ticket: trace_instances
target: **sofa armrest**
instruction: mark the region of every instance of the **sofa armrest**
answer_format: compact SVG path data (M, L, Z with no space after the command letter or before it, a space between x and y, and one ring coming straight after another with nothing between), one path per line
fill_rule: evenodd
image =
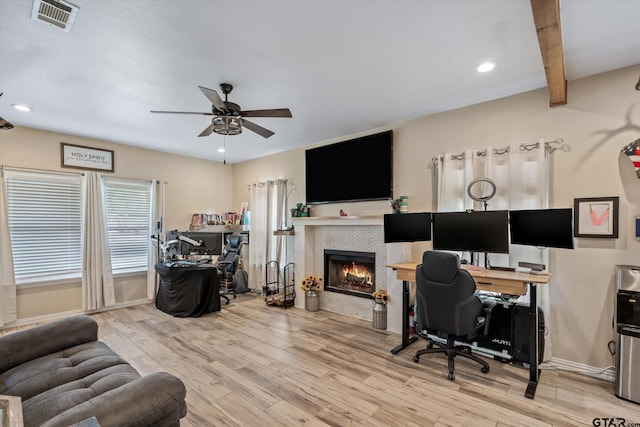
M98 334L98 324L92 317L85 315L78 315L72 317L59 320L16 332L0 337L0 372L6 371L25 362L77 345L97 340Z
M111 427L166 426L175 425L178 420L186 415L187 409L185 400L186 394L186 388L180 379L166 372L158 372L143 377L95 397L72 408L44 423L41 427L66 427L92 417L96 418L101 427Z

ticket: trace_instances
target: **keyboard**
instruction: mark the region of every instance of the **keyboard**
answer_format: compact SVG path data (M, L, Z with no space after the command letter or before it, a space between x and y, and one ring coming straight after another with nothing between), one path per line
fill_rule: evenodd
M477 272L484 272L485 270L485 268L480 266L477 266L469 264L463 264L462 263L461 268L468 271Z

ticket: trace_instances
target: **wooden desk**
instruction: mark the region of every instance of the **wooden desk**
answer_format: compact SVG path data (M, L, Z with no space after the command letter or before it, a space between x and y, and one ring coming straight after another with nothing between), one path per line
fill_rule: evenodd
M533 399L537 385L540 373L538 366L538 321L537 298L537 285L548 284L551 274L529 274L520 272L485 269L481 271L467 270L475 280L477 290L488 291L517 296L522 296L528 292L530 297L529 312L529 340L530 379L525 393L526 397ZM395 354L417 340L417 336L409 336L409 321L408 317L410 292L410 282L415 282L416 274L416 267L420 264L415 262L394 263L386 266L396 271L396 278L403 281L403 300L402 341L400 345L392 349L391 353Z

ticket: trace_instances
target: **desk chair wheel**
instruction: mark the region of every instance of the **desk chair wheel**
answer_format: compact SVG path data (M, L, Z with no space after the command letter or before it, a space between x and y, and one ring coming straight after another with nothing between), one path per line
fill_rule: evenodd
M486 374L487 373L489 372L489 367L482 367L481 370L481 372Z
M226 295L220 294L220 297L224 299L225 299L225 305L228 305L230 302L229 298Z
M455 374L453 372L449 372L448 375L448 379L452 381L456 380L455 379Z
M419 356L414 356L413 359L414 362L417 363L419 362Z

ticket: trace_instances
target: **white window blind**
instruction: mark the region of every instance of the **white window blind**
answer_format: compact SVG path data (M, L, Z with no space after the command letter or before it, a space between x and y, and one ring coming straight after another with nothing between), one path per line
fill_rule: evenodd
M148 271L150 251L152 215L152 182L114 178L104 178L104 195L108 237L113 273L120 273L142 271Z
M6 193L9 228L16 283L23 283L81 277L82 254L81 233L82 226L81 179L80 175L69 175L5 170Z

